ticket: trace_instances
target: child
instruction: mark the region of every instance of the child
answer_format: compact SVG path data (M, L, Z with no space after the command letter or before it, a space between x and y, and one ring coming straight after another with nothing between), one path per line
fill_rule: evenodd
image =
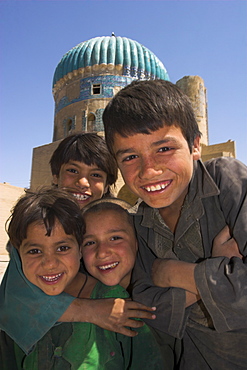
M103 116L107 146L115 157L126 184L141 200L133 211L139 244L137 263L133 273L133 298L148 305L157 306L157 319L148 323L154 327L164 351L179 343L175 338L182 338L182 351L179 364L181 369L246 369L247 357L245 348L247 339L247 291L246 287L247 269L246 265L247 241L247 175L246 166L233 158L217 158L203 164L200 160L200 132L189 100L177 87L168 81L156 80L152 81L136 81L127 86L114 96L105 109ZM213 240L227 224L239 248L237 252L234 243L213 246ZM171 335L169 340L167 333Z
M79 271L84 223L78 205L63 192L52 189L33 194L28 194L19 200L14 209L8 229L9 236L12 244L19 251L23 271L26 278L48 295L57 295L64 291L78 298L89 298L128 297L127 292L116 284L121 283L126 288L134 264L137 245L133 226L130 222L127 214L120 205L113 204L104 212L101 207L98 212L89 210L86 216L86 236L82 247L86 255L91 257L86 259L85 264L93 274L94 270L88 265L88 261L97 261L98 257L107 264L110 256L121 256L115 264L115 268L111 266L114 279L114 286L110 287ZM154 338L146 326L141 328L138 338L132 338L104 330L95 325L88 323L63 323L52 328L37 344L30 354L26 355L5 333L1 332L1 363L5 369L23 368L28 369L68 369L72 368L115 369L136 369L139 364L143 367L163 369L159 350ZM100 229L92 234L91 227L95 220L100 222ZM100 251L102 238L104 243L105 259ZM128 266L120 267L123 261L129 261ZM117 304L122 304L122 299L116 299ZM114 231L109 226L109 219ZM111 253L113 247L115 253Z
M129 287L132 270L135 262L138 247L134 229L133 221L131 216L127 211L131 206L123 200L112 198L114 199L105 199L94 202L83 210L83 214L86 225L86 231L83 240L82 256L87 271L93 276L108 286L113 286L119 284L126 289Z
M124 315L120 314L113 318L111 314L113 301L107 300L98 301L98 305L92 308L92 303L85 300L78 300L67 294L49 297L40 290L30 285L24 278L20 264L19 255L13 247L9 265L1 284L0 291L0 327L28 352L34 343L38 341L59 319L63 321L89 321L109 330L120 332L127 335L133 336L136 332L128 330L126 326L134 328L140 327L143 323L129 319L130 311L136 310L134 315L138 315L138 310L143 307L133 302L126 302ZM81 208L94 201L110 194L110 186L114 184L117 178L117 168L115 160L110 154L104 140L95 133L80 133L68 137L61 141L51 158L50 163L54 184L59 188L64 189L73 195ZM29 328L29 332L24 341L22 327ZM15 315L15 308L17 304L20 309L18 320ZM147 314L139 310L140 317ZM20 321L23 326L18 325ZM46 306L46 310L41 309Z
M79 133L68 137L61 141L51 158L50 165L53 178L53 183L59 187L64 189L72 194L76 199L80 207L82 208L94 200L100 199L105 196L109 197L111 195L110 190L110 186L116 182L117 178L117 167L114 159L109 153L103 138L94 133Z

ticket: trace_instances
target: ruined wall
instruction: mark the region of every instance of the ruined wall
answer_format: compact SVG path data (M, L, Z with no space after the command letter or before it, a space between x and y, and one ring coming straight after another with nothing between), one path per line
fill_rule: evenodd
M176 82L176 85L190 98L195 114L198 125L200 130L202 134L201 141L202 144L208 145L208 126L207 103L207 98L206 89L204 85L204 82L202 78L198 76L186 76Z
M11 185L7 183L0 183L0 255L6 255L8 254L6 250L6 244L8 240L8 238L7 234L5 230L5 224L11 213L11 210L14 205L21 195L24 194L24 188L16 187Z
M224 156L225 157L231 157L236 158L236 154L235 141L229 140L227 142L223 143L206 146L202 146L201 155L204 162L210 159Z
M49 162L52 155L54 151L57 147L61 140L58 140L58 141L38 147L34 148L33 151L32 163L31 178L31 182L30 189L33 191L42 186L50 186L52 183L52 176L51 174Z

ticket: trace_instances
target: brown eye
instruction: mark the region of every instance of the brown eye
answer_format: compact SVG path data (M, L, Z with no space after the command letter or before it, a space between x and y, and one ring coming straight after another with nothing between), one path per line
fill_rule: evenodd
M62 252L64 252L70 249L70 247L68 246L60 246L57 250L57 251Z
M131 155L126 157L123 159L123 163L125 161L130 161L138 157L135 155Z
M27 252L29 254L36 254L43 253L38 249L32 249Z
M87 242L82 246L85 247L90 246L95 244L95 242L93 241L89 241Z

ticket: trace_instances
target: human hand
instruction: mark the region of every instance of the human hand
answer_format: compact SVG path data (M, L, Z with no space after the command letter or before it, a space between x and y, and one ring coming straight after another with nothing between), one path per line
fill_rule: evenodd
M221 231L215 238L213 244L212 253L212 257L217 257L222 256L230 258L234 257L238 257L242 259L243 257L239 250L237 243L234 238L231 237L229 227L225 226Z
M141 327L145 324L139 320L135 320L132 318L145 319L155 319L157 315L153 314L156 308L151 308L144 305L140 303L135 302L131 300L126 300L119 298L111 298L107 299L98 299L96 300L92 299L88 300L89 307L87 312L88 314L86 321L97 325L104 329L123 334L130 337L135 337L138 333L135 331L128 328L133 328L133 329Z

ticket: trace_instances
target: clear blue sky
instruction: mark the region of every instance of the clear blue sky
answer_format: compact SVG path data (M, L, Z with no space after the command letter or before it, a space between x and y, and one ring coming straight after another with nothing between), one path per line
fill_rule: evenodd
M73 47L81 42L97 36L110 36L113 31L116 35L133 39L150 49L164 64L169 74L171 81L175 82L186 75L198 75L203 78L208 95L209 137L210 145L230 140L236 141L238 159L247 165L247 2L243 0L200 1L128 0L123 1L43 0L0 0L0 156L0 182L7 182L15 186L28 187L30 182L32 153L32 148L52 142L53 131L54 102L51 90L54 71L62 56Z

